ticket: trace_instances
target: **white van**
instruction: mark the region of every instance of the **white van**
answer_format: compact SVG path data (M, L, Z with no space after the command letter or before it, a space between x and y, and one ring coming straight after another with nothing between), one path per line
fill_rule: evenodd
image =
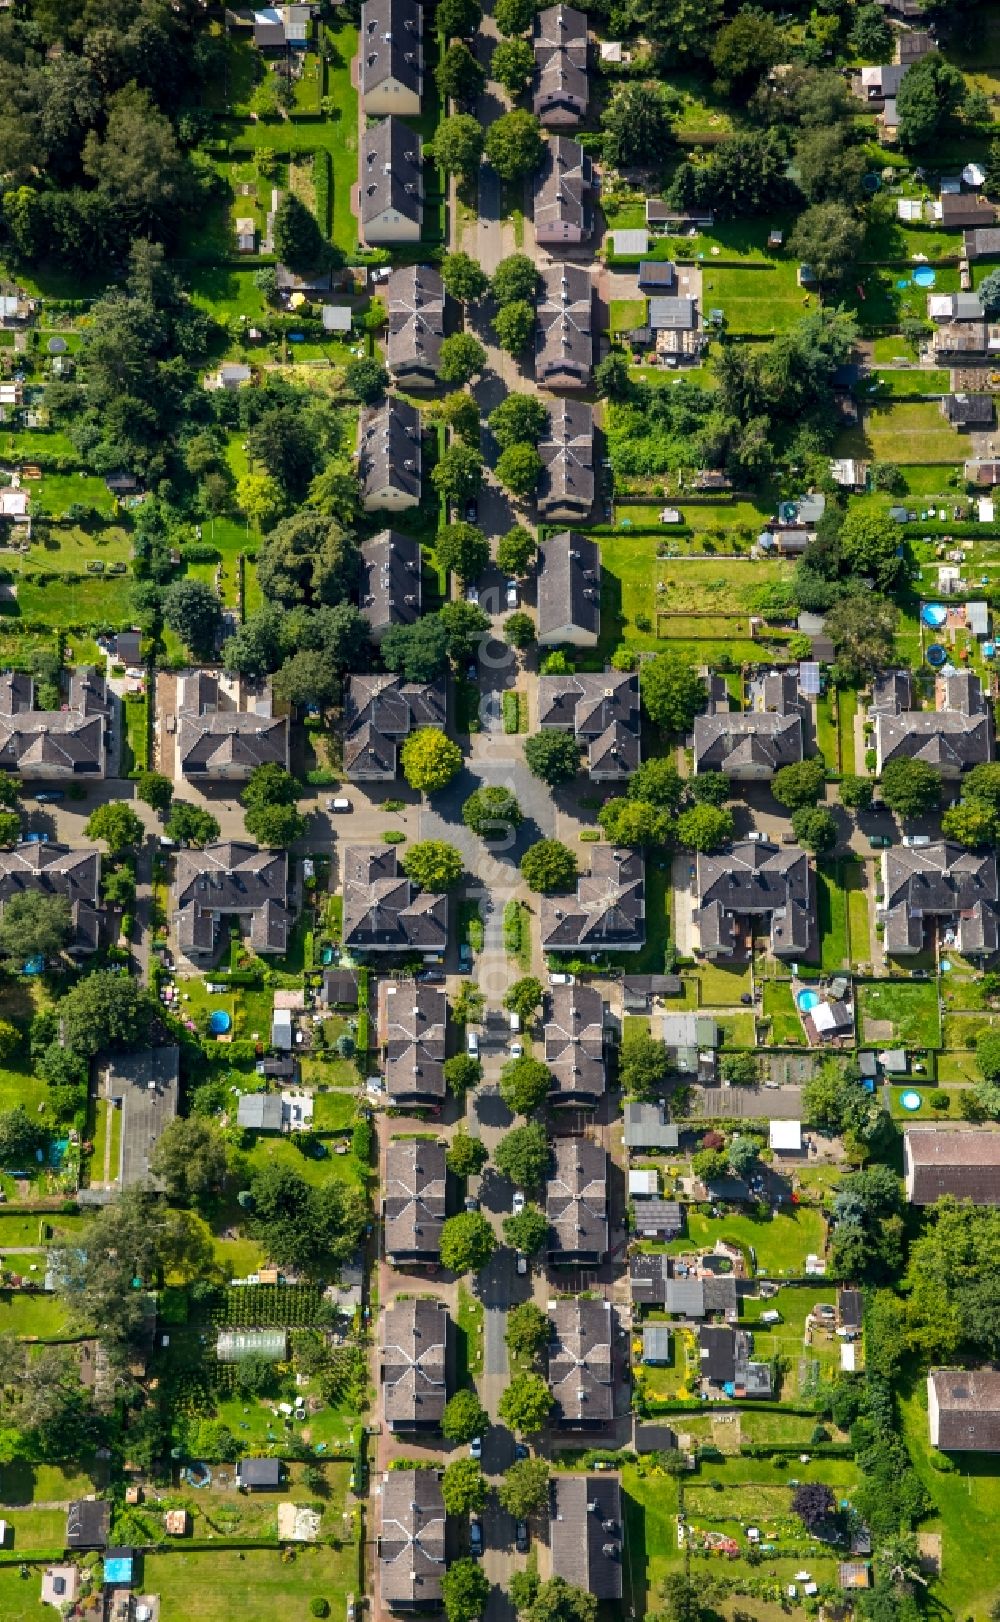
M479 1040L478 1033L473 1030L467 1031L467 1051L470 1056L478 1059L479 1053Z
M515 1012L510 1012L509 1017L509 1025L511 1033L518 1034L521 1029L521 1023L519 1015Z

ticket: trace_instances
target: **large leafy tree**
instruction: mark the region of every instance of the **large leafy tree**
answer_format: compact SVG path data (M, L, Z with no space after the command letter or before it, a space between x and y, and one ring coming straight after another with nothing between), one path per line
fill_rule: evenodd
M673 735L686 733L705 701L705 685L693 662L681 655L665 651L642 664L639 677L641 698L651 719L666 733Z
M424 615L411 626L391 626L383 636L380 649L384 663L388 669L401 673L408 681L431 682L445 670L448 657L448 634L438 615Z
M936 808L940 800L942 781L940 773L926 762L903 757L888 762L881 773L881 796L884 804L904 820L930 813Z
M622 1043L620 1058L620 1079L622 1090L639 1099L653 1098L664 1084L670 1072L669 1053L663 1042L653 1036L645 1027L628 1031Z
M444 1410L441 1425L442 1432L449 1441L458 1444L466 1444L484 1433L489 1427L489 1417L475 1392L470 1390L460 1390L449 1399Z
M12 1109L0 1112L0 1166L9 1169L23 1167L34 1163L36 1151L44 1139L45 1135L38 1123L29 1116L23 1105L17 1104Z
M577 775L580 767L580 747L570 732L542 731L529 736L525 741L524 750L525 761L533 775L553 788L567 782Z
M221 604L216 594L206 582L194 579L181 579L167 589L163 598L163 615L165 623L184 643L196 659L210 659L214 653L222 616Z
M523 812L512 789L495 785L476 789L464 803L462 809L462 819L464 824L483 839L495 842L509 839L523 821Z
M495 472L499 483L516 497L525 498L534 492L542 476L543 464L538 452L532 444L510 445L503 451L496 464ZM517 306L510 306L503 314L508 314Z
M443 789L462 768L463 760L460 747L441 732L431 728L422 728L410 734L404 742L401 752L401 761L404 777L411 788L429 794Z
M462 106L471 106L479 95L485 81L485 71L464 42L456 41L450 45L441 59L435 72L436 85L441 96Z
M463 1128L457 1128L453 1134L446 1152L447 1168L457 1177L465 1179L480 1173L488 1160L488 1150L480 1138L474 1137ZM464 1059L467 1055L456 1055Z
M458 332L443 338L440 347L438 372L442 381L446 383L461 386L485 371L487 364L487 353L483 346L473 334L466 332Z
M471 523L459 521L445 526L437 535L436 547L439 565L455 574L464 585L477 580L488 565L490 557L489 543L481 529Z
M812 268L821 286L835 289L846 279L858 257L864 240L863 222L841 201L827 201L814 203L800 215L789 237L787 251Z
M945 838L955 840L971 849L995 845L1000 837L1000 816L995 808L986 801L970 798L943 812L941 818L941 831Z
M496 554L497 567L503 572L523 578L528 574L537 554L537 545L528 531L520 527L515 527L499 541Z
M498 263L491 278L490 287L497 304L504 305L519 301L535 302L539 285L539 272L533 260L526 255L518 252L508 256Z
M450 1271L456 1274L479 1272L490 1260L496 1245L496 1237L488 1220L479 1212L464 1212L450 1218L443 1224L440 1242L441 1263Z
M259 845L274 849L288 848L304 835L306 828L306 819L293 805L273 804L256 805L246 813L245 820L246 830Z
M153 770L139 770L136 779L136 789L137 797L156 811L166 812L169 808L173 793L173 783L171 778Z
M182 801L174 801L166 825L166 835L177 843L202 848L219 838L220 826L216 818L204 808Z
M453 503L461 503L478 494L482 483L482 463L480 454L471 447L460 443L452 443L445 451L431 473L431 480L440 496Z
M140 819L125 802L109 801L96 808L89 818L85 830L89 838L104 840L111 855L116 856L139 845L144 837L144 828Z
M303 509L278 524L260 546L257 562L258 579L265 601L288 608L301 604L314 607L344 603L356 589L359 575L360 557L356 540L335 521Z
M440 268L446 291L454 298L462 302L475 302L482 299L488 288L489 280L481 266L465 252L457 251L445 255Z
M814 756L805 760L780 768L772 780L772 792L778 803L791 810L816 803L822 795L825 781L825 766L821 757Z
M617 85L601 117L605 161L619 168L626 168L638 164L649 166L659 164L668 156L673 144L670 101L663 87L653 82L628 81Z
M512 1112L526 1116L530 1115L542 1105L552 1086L552 1076L545 1063L526 1054L507 1060L502 1069L500 1081L500 1095Z
M274 237L275 249L280 259L294 271L309 272L321 267L328 256L329 251L315 217L295 193L288 189L283 194L274 218Z
M769 69L782 60L785 47L781 30L771 16L755 8L744 7L716 36L711 56L719 84L724 94L739 99L748 97Z
M514 1358L536 1359L547 1344L550 1332L550 1322L545 1312L530 1300L514 1305L508 1312L505 1339L508 1349Z
M453 1515L462 1515L484 1508L487 1495L487 1484L478 1461L471 1458L458 1458L448 1465L443 1474L441 1483L446 1513Z
M549 419L548 410L544 401L538 397L514 392L506 395L488 416L489 427L502 451L516 444L537 444L547 428Z
M521 874L529 888L537 893L545 894L569 889L576 882L578 867L576 856L567 846L554 839L542 839L531 846L521 858L520 867Z
M838 679L849 686L858 684L891 664L898 613L894 604L887 599L864 593L844 597L835 603L826 616L826 630L836 649L835 673Z
M539 1121L531 1121L506 1133L494 1150L493 1163L499 1173L521 1188L533 1189L541 1186L546 1176L549 1163L549 1146L544 1127Z
M445 603L439 612L439 618L446 635L448 655L457 663L469 658L476 649L480 641L490 630L490 617L477 605L459 599Z
M681 804L685 786L673 761L663 757L653 757L639 765L629 780L626 791L629 798L667 812L675 812Z
M598 814L598 819L608 839L616 845L633 846L656 846L664 848L670 844L672 837L672 818L670 813L641 800L629 797L613 799L605 802Z
M675 831L678 842L683 846L699 852L708 853L716 850L733 839L735 828L733 816L728 809L700 803L681 813L676 820Z
M498 346L510 355L518 355L529 346L535 327L535 310L533 304L526 300L517 300L501 305L493 320L494 333Z
M483 150L484 132L478 120L468 114L455 114L440 121L434 138L433 149L435 161L449 174L455 175L464 180L470 180L477 174Z
M82 978L61 1000L60 1009L63 1039L67 1047L88 1058L103 1048L126 1049L140 1046L148 1041L150 1024L159 1015L159 1007L154 998L135 979L104 970L98 970Z
M512 983L504 994L503 1007L517 1014L524 1024L529 1023L542 1006L544 991L541 981L533 976L525 976Z
M929 146L959 110L966 98L967 88L962 72L937 52L931 52L910 67L900 85L897 97L898 133L900 144L908 150Z
M514 1462L505 1472L498 1487L498 1495L501 1505L516 1519L525 1519L544 1510L548 1502L550 1473L548 1460L541 1458L526 1458Z
M513 181L534 173L542 161L544 146L539 118L525 110L517 109L500 116L488 129L483 150L488 161L502 179Z
M441 1577L441 1592L447 1622L472 1622L484 1613L490 1595L490 1583L481 1565L476 1559L470 1557L453 1560Z
M463 876L464 864L461 852L446 842L432 839L417 842L406 847L400 864L404 872L420 889L434 893L455 889Z
M552 1408L554 1400L547 1383L541 1376L531 1373L522 1373L513 1377L501 1395L498 1407L499 1415L510 1428L520 1434L529 1434L539 1431L544 1427Z
M896 583L902 564L898 526L885 514L874 511L863 505L854 505L846 514L839 536L841 552L850 570L858 575L873 578L879 591L889 591Z
M536 1205L526 1205L521 1212L506 1217L503 1222L503 1236L507 1244L527 1255L532 1255L541 1250L546 1241L549 1229L548 1219L543 1211Z
M518 96L527 86L533 74L535 62L533 49L530 41L520 38L500 40L494 51L491 62L492 77L513 97Z
M11 896L5 903L0 921L0 951L22 962L39 955L48 961L56 960L73 935L72 908L66 896L30 890Z
M798 843L807 850L819 855L833 850L837 842L837 825L832 812L824 806L812 807L805 806L796 810L791 817L792 831Z
M150 1163L150 1169L161 1182L168 1197L177 1203L196 1206L220 1192L224 1186L227 1168L227 1149L222 1132L216 1121L193 1115L189 1117L177 1117L165 1126L156 1144Z
M312 1277L320 1277L355 1251L368 1219L364 1194L354 1186L334 1180L313 1187L289 1165L268 1164L255 1173L250 1182L252 1205L251 1229L275 1264L302 1271Z

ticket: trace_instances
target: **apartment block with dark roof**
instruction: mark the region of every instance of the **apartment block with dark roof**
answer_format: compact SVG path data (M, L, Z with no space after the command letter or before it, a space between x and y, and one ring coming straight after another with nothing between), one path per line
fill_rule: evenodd
M396 115L420 116L423 87L423 6L416 0L366 0L362 6L359 48L360 86L364 115L369 118Z
M394 1268L409 1265L436 1267L440 1265L440 1236L446 1212L446 1185L447 1171L444 1144L422 1139L390 1139L386 1153L384 1205L384 1247L386 1258Z
M885 923L884 944L892 957L915 955L926 948L929 924L936 924L939 931L953 930L956 949L965 957L986 958L1000 950L1000 882L995 852L970 851L952 842L939 840L923 847L895 845L882 854L882 878L883 900L879 907Z
M392 626L413 624L420 616L422 603L422 561L420 544L415 538L393 529L386 529L361 543L361 578L359 594L360 610L369 621L373 637L377 640Z
M366 511L402 511L419 505L421 495L422 449L420 416L416 407L400 397L388 396L381 405L362 413L359 426L358 472L361 489L362 504Z
M379 1589L383 1605L393 1612L407 1613L442 1609L441 1579L446 1569L446 1519L439 1473L430 1469L386 1470L377 1499L380 1511L377 1553L379 1568Z
M591 236L594 225L592 198L594 179L592 162L580 143L567 136L554 136L547 142L542 163L533 180L533 217L536 239L539 245L551 248L562 246L579 246Z
M994 758L993 718L978 678L970 671L961 670L935 678L935 710L920 710L913 707L913 684L908 672L895 671L875 683L868 718L873 721L877 771L880 775L889 762L902 758L923 760L947 778L958 778L963 771Z
M395 981L381 980L378 991L378 1043L384 1058L386 1087L390 1104L397 1107L440 1105L446 1093L444 1073L447 1003L443 988L413 981Z
M111 704L102 673L88 667L71 673L66 706L52 711L35 710L35 682L30 675L14 672L0 674L0 769L30 780L53 781L85 777L103 778L106 771L105 731L111 716Z
M711 771L721 772L738 781L767 781L779 768L803 760L805 706L799 694L795 672L772 672L752 686L752 706L746 711L729 710L728 697L717 694L712 683L708 713L696 716L694 724L694 761L696 773Z
M640 713L638 677L632 672L607 671L602 673L582 673L565 676L539 676L537 689L540 729L572 730L580 743L587 748L587 772L593 781L624 782L632 775L640 762Z
M215 962L223 945L228 943L228 923L234 919L241 925L252 949L260 955L284 955L293 918L288 905L288 859L285 851L265 851L248 842L224 841L200 849L182 849L177 852L173 890L173 921L180 951L203 968Z
M223 682L217 672L200 669L184 673L177 681L176 747L176 775L201 782L245 782L259 765L271 764L289 768L289 721L273 714L269 681L264 683L251 697L240 685Z
M604 1053L604 1001L596 987L578 983L551 987L548 1014L544 1028L544 1060L554 1079L548 1101L554 1105L594 1108L607 1089Z
M807 853L798 847L780 847L766 840L743 840L714 855L697 855L695 891L696 901L693 916L699 954L712 959L727 959L748 954L752 931L759 922L767 923L770 950L776 957L811 959L816 954L817 940L815 882Z
M438 1430L447 1398L448 1345L450 1322L445 1302L423 1298L408 1298L394 1300L383 1312L380 1327L380 1358L384 1419L390 1432Z
M904 1131L904 1181L907 1200L918 1206L932 1205L945 1195L977 1205L1000 1205L1000 1132L986 1126L950 1127L914 1126Z
M1000 1453L1000 1370L987 1368L973 1369L942 1368L930 1370L927 1377L929 1436L931 1445L947 1452L969 1452Z
M542 9L535 17L533 41L536 68L532 94L532 109L544 125L551 127L570 127L576 125L586 113L589 97L587 62L588 46L587 21L585 13L570 6L560 4Z
M359 232L364 243L370 247L419 242L422 230L424 189L421 138L400 117L390 116L363 129L358 158Z
M420 951L444 952L448 937L448 897L420 892L398 869L396 847L348 847L342 852L343 910L343 943L348 950L381 953Z
M447 721L447 693L444 677L432 683L410 683L396 673L375 673L350 676L344 710L344 743L343 760L345 774L350 781L391 781L398 774L398 753L401 742L413 731L426 726L443 731Z
M433 388L437 381L441 344L444 336L445 292L439 271L429 266L406 266L394 269L386 285L385 294L388 312L387 365L394 381L399 387L411 389Z
M72 849L55 842L23 842L8 850L0 851L0 917L12 898L30 893L63 896L70 904L73 932L66 950L72 955L91 953L98 948L106 912L100 896L101 854L96 846Z
M567 530L545 539L539 546L537 584L538 643L542 646L571 645L581 647L597 646L600 629L601 566L599 545L590 538Z
M588 402L571 399L556 399L549 404L549 425L538 446L543 469L536 497L538 516L542 522L560 521L583 522L591 515L595 496L593 408Z
M549 1529L552 1574L602 1601L621 1600L623 1592L623 1528L620 1478L615 1474L581 1475L560 1472L552 1477Z
M644 857L642 851L598 844L591 846L591 871L579 877L575 895L543 896L541 902L541 936L544 951L639 951L645 941L645 878Z
M589 386L592 374L594 347L593 320L593 290L590 272L587 268L569 263L553 263L541 271L541 291L538 302L535 347L535 379L540 386L554 390L582 390Z
M612 1339L614 1326L612 1308L608 1301L573 1298L558 1300L549 1304L550 1339L548 1347L548 1383L554 1399L554 1421L560 1428L578 1430L601 1429L614 1418L613 1363Z
M553 1145L553 1168L546 1186L546 1213L549 1224L548 1258L550 1265L599 1266L608 1252L608 1157L605 1149L584 1137L557 1138Z

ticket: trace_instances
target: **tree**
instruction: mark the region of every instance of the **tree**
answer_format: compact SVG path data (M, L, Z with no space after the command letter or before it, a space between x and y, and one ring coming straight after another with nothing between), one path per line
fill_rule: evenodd
M453 503L462 503L478 494L482 481L482 465L479 453L467 445L453 443L445 450L431 474L431 480L440 496Z
M511 1429L522 1435L540 1431L544 1426L553 1405L554 1400L546 1382L541 1376L531 1373L522 1373L512 1377L502 1394L498 1406L499 1416Z
M482 299L489 287L489 279L478 263L465 252L453 252L445 255L440 266L440 272L446 291L459 302L476 302Z
M504 573L522 578L526 577L530 571L535 559L537 551L536 542L526 529L516 527L500 540L497 547L496 560L498 568Z
M634 1030L628 1030L622 1043L620 1058L620 1083L623 1091L640 1100L653 1098L666 1081L671 1069L668 1051L662 1040L654 1038L645 1027Z
M222 618L221 605L216 594L208 584L196 579L181 579L168 588L163 597L163 617L166 624L185 644L195 659L210 659L214 653Z
M684 734L690 730L695 716L705 703L705 687L702 679L692 662L678 653L666 652L642 663L639 678L641 698L651 719L668 735Z
M985 801L974 799L962 799L960 804L943 812L941 818L941 830L944 838L955 840L971 849L995 845L1000 839L1000 817L995 809Z
M21 1032L7 1020L0 1019L0 1061L6 1064L10 1062L21 1043Z
M469 1054L460 1053L446 1060L443 1066L445 1081L454 1096L460 1098L471 1088L475 1087L482 1078L482 1064Z
M845 597L836 602L826 615L826 630L836 648L837 660L834 673L838 680L849 686L857 686L869 677L890 666L893 658L894 638L898 615L895 607L889 600L866 594Z
M380 649L383 661L387 668L404 675L407 681L423 683L433 681L446 668L448 653L448 635L438 615L429 614L424 616L411 625L390 626L381 639Z
M704 1147L692 1156L692 1171L704 1184L709 1185L728 1175L729 1171L728 1155L723 1148Z
M480 1564L476 1559L470 1557L453 1560L440 1577L441 1594L447 1622L471 1622L483 1614L490 1596L491 1585Z
M103 1048L118 1050L140 1046L149 1040L149 1023L160 1016L159 1004L137 981L110 971L96 970L80 980L63 998L59 1006L63 1039L67 1047L87 1058Z
M440 1242L441 1263L450 1271L456 1274L480 1271L488 1262L497 1243L491 1224L480 1212L464 1212L446 1220L442 1226Z
M787 246L789 254L811 267L821 285L828 288L836 288L852 271L863 244L865 226L845 204L835 201L815 203L798 217L790 235Z
M171 778L152 770L140 770L136 779L136 790L138 798L159 812L166 812L169 808L173 793L173 783Z
M197 1206L224 1188L227 1165L226 1145L221 1129L215 1121L193 1115L189 1117L177 1117L167 1123L157 1140L150 1164L151 1171L162 1183L168 1198L178 1204Z
M578 873L578 864L574 852L556 839L542 839L531 846L521 858L520 871L528 887L536 893L546 894L569 889L575 884Z
M502 451L516 445L527 444L536 445L548 428L549 414L544 401L538 397L514 392L506 395L488 416L488 425ZM514 530L511 535L524 535L528 532ZM523 568L514 572L526 573ZM535 550L532 542L532 557ZM516 301L512 307L523 301Z
M166 835L177 844L202 848L218 839L220 832L220 825L214 816L202 808L182 801L174 801L166 827Z
M519 300L507 303L499 308L493 320L494 332L498 346L506 352L516 356L526 349L532 340L536 319L534 305L527 301ZM512 445L510 449L518 448Z
M485 71L464 42L455 42L450 45L435 70L435 78L438 90L442 98L466 106L475 102L485 82Z
M22 789L22 784L20 779L9 773L0 770L0 806L7 808L16 808Z
M436 548L439 565L455 574L463 585L478 579L491 561L489 543L481 529L470 523L460 521L447 524L437 535Z
M459 390L444 396L432 409L433 415L448 426L465 443L474 449L479 449L481 437L478 405L471 393Z
M482 344L471 333L459 332L443 338L440 345L438 372L441 381L460 386L469 382L472 377L483 373L487 366L487 354Z
M548 1219L541 1209L533 1205L526 1205L523 1211L505 1218L503 1222L503 1233L505 1242L525 1255L531 1255L541 1250L546 1241L549 1228Z
M501 40L494 50L491 62L491 71L493 79L502 85L512 98L522 93L530 82L534 69L534 52L530 41L520 38Z
M283 192L274 219L274 246L279 259L294 271L309 272L323 267L329 256L329 250L314 216L294 192L289 190Z
M355 399L366 405L374 405L383 399L390 381L388 372L380 360L375 357L363 356L350 360L345 369L345 385L350 395Z
M502 786L489 786L476 790L464 803L462 809L462 820L465 826L482 838L493 841L509 839L523 821L523 813L513 791Z
M484 155L501 179L512 181L533 174L541 164L544 148L540 122L535 115L524 110L517 109L500 116L488 129L484 146Z
M522 1189L535 1189L542 1185L546 1177L549 1164L549 1146L544 1126L537 1120L520 1127L515 1127L504 1135L493 1151L493 1163L498 1172Z
M672 818L669 813L643 801L631 798L617 798L605 802L598 814L598 820L608 839L616 845L635 846L659 846L666 848L672 841Z
M494 271L490 284L492 294L499 306L521 301L533 303L538 295L539 273L533 261L524 253L514 253L501 260Z
M421 728L409 734L402 746L401 760L404 777L411 788L430 795L444 788L462 768L463 759L460 747L441 732L431 728Z
M654 757L640 764L629 779L626 791L629 799L651 806L661 811L675 812L680 808L685 786L673 762L663 757Z
M992 320L1000 311L1000 270L994 270L983 279L977 290L987 316Z
M488 1159L488 1151L481 1139L473 1137L463 1128L458 1128L453 1134L446 1153L447 1168L456 1176L465 1179L480 1174ZM456 1055L455 1058L466 1058L468 1055Z
M810 202L817 203L834 200L850 203L860 196L862 179L867 167L868 159L863 147L851 143L853 132L843 124L803 129L797 144L796 157L800 187Z
M67 897L38 890L27 890L11 895L4 905L0 921L0 951L23 964L33 957L43 957L47 962L56 960L73 935L72 907Z
M772 17L756 9L746 7L739 11L732 21L719 31L712 50L711 59L722 93L728 97L748 98L766 73L783 59L784 42L782 32Z
M604 160L618 168L628 168L636 165L659 167L669 154L673 145L669 98L662 87L654 82L627 81L616 85L611 97L601 116Z
M490 631L490 617L477 605L458 599L444 604L439 612L439 617L446 634L448 655L458 664L468 659L476 652L481 639Z
M905 820L929 813L935 809L940 799L942 780L939 772L924 761L902 757L890 761L884 766L881 776L881 795L883 803L892 811Z
M692 798L697 802L722 807L730 796L730 780L725 773L709 771L698 774L688 785Z
M732 840L734 836L734 820L731 812L726 809L702 803L683 812L676 818L675 833L679 844L702 853L711 853Z
M264 806L283 805L294 805L301 793L296 780L286 769L275 762L268 762L253 769L240 796L241 804L247 809L255 809Z
M458 1445L466 1444L481 1436L489 1429L490 1421L475 1392L470 1390L460 1390L451 1397L444 1408L440 1429L447 1440Z
M259 463L276 479L287 497L294 502L302 501L318 468L319 442L315 427L309 415L288 405L278 405L263 412L247 431L246 444L247 455L251 465Z
M503 451L496 464L495 473L500 484L517 497L525 498L534 492L542 476L543 464L538 452L532 444L511 445ZM498 313L498 319L508 316L519 307L513 305Z
M460 180L472 180L480 169L485 133L479 119L466 112L456 112L449 118L442 118L433 140L434 161L449 175L459 175Z
M760 1144L757 1139L737 1133L730 1140L727 1146L728 1165L734 1176L745 1179L758 1160Z
M529 1116L543 1104L553 1084L553 1078L546 1065L527 1054L507 1060L501 1071L500 1095L513 1113Z
M972 768L963 779L963 793L965 797L984 801L1000 814L1000 763L991 762L980 764Z
M874 799L874 781L870 778L846 773L841 779L839 790L841 803L847 808L865 811L871 810Z
M274 849L287 849L304 835L306 828L306 819L294 806L277 804L269 805L258 805L245 813L245 825L248 833L261 846Z
M661 1590L664 1598L666 1622L704 1622L704 1611L702 1601L702 1591L699 1584L682 1572L674 1572L664 1579Z
M435 15L436 24L444 33L446 37L459 36L471 36L477 31L482 19L482 8L478 0L439 0Z
M779 768L772 780L772 793L777 802L791 810L804 806L815 805L822 795L825 782L825 764L820 756L813 757Z
M25 1167L34 1163L36 1151L44 1140L45 1135L37 1122L31 1118L20 1103L11 1109L0 1113L0 1166L7 1168Z
M501 34L508 37L526 33L532 26L537 8L533 0L497 0L494 9L494 18Z
M909 151L930 145L949 121L954 118L966 98L966 86L963 74L936 51L929 53L911 66L900 85L897 97L898 138L902 147Z
M667 6L656 0L642 0L637 9L643 33L657 44L668 61L687 63L707 56L722 18L723 0L671 0Z
M302 649L287 659L273 677L272 686L273 695L289 705L300 707L315 705L321 710L326 709L340 694L341 687L339 671L325 651Z
M524 757L531 773L552 788L568 782L577 775L580 767L580 755L579 746L572 734L555 731L534 733L525 740Z
M511 1582L511 1596L525 1622L597 1622L598 1602L593 1595L573 1586L560 1577L554 1577L543 1583L538 1582L537 1574L526 1573L516 1573ZM525 1583L520 1593L516 1590L519 1578L534 1578ZM521 1599L522 1592L526 1603L522 1606Z
M284 495L278 482L271 475L251 469L237 481L236 498L239 508L254 527L259 530L268 529L277 519L284 509Z
M737 1051L723 1054L721 1064L723 1078L730 1085L755 1085L758 1079L757 1057L754 1052Z
M873 579L879 591L889 591L895 585L901 565L898 526L886 516L865 506L855 505L848 510L840 530L840 547L845 562L854 573Z
M248 1186L252 1201L251 1233L261 1241L272 1261L280 1267L299 1269L312 1278L321 1277L355 1250L367 1223L366 1198L359 1188L335 1180L313 1187L288 1164L268 1163L254 1173Z
M484 1508L487 1495L487 1484L478 1461L470 1457L456 1459L447 1466L442 1475L441 1484L445 1510L450 1515L462 1515Z
M892 47L893 36L881 8L875 3L860 5L855 14L851 29L851 42L860 56L874 62L888 60L888 54Z
M542 1458L524 1458L516 1461L507 1468L498 1487L498 1496L501 1504L515 1519L526 1520L545 1509L549 1496L549 1465L547 1460Z
M454 888L464 875L464 863L461 854L455 847L443 841L428 839L407 846L400 863L403 872L419 889L432 893L446 892Z
M546 1346L551 1331L547 1314L532 1301L529 1300L511 1307L507 1315L505 1342L513 1358L534 1360Z
M793 1513L797 1514L808 1532L814 1536L826 1533L836 1518L836 1503L832 1489L823 1482L806 1482L799 1485L794 1492L792 1502Z
M627 400L633 394L633 383L630 375L628 359L621 348L612 348L603 360L599 362L594 371L594 387L599 397L620 400Z
M542 1006L544 993L541 981L533 976L525 976L512 983L504 994L503 1006L510 1011L516 1013L524 1025L528 1025Z

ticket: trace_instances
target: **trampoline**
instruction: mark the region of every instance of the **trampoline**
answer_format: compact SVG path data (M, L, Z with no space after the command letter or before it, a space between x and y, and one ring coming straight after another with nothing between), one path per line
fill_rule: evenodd
M227 1011L219 1009L212 1012L210 1016L209 1025L211 1032L216 1035L226 1034L230 1029L232 1022L231 1015Z
M900 1095L900 1104L903 1109L912 1112L920 1109L922 1102L922 1097L920 1093L911 1089L909 1089Z
M912 272L912 280L915 285L922 288L928 288L934 286L936 281L936 272L932 266L921 266Z
M925 656L928 663L934 668L938 668L944 664L947 658L947 653L944 647L936 643L931 645L927 648Z
M819 1005L821 999L819 993L810 989L804 989L796 993L795 1001L800 1013L807 1013Z
M59 336L54 336L48 340L47 347L47 352L51 355L60 355L67 352L68 346L66 339Z
M947 608L941 603L927 603L921 608L920 615L922 622L929 627L936 628L942 627L947 622Z

